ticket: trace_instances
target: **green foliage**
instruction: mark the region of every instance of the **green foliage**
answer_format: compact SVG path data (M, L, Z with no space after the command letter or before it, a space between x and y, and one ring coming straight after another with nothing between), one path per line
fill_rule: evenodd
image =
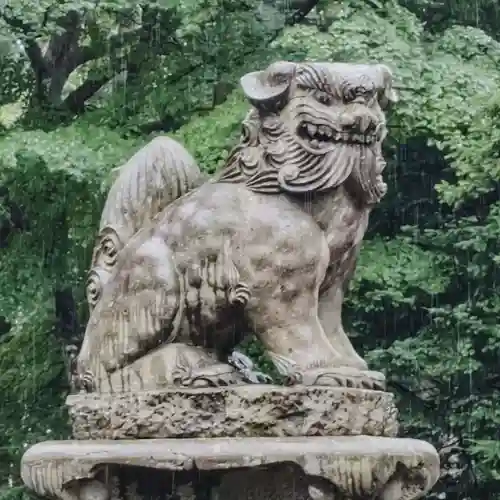
M177 43L176 50L160 55L153 61L154 71L148 68L134 81L129 80L114 87L97 113L103 123L126 128L136 133L144 131L145 123L159 121L163 129L169 132L190 121L190 126L198 117L202 117L213 111L217 114L216 106L226 100L233 90L239 78L248 68L261 66L277 55L267 47L273 31L256 20L255 13L259 5L257 1L242 2L234 0L224 2L225 7L222 11L220 0L206 1L180 4L179 11L183 21L175 32Z
M67 387L66 369L63 356L64 340L57 337L54 309L54 291L59 287L70 287L78 293L78 299L83 300L83 280L91 254L91 247L103 202L104 182L110 169L119 164L131 154L133 145L107 129L72 126L49 133L38 131L15 131L0 140L0 185L7 193L3 198L1 225L7 224L10 212L9 205L14 201L25 222L25 227L11 233L8 239L8 249L0 252L0 315L11 324L10 331L0 337L0 382L2 389L0 411L0 476L4 482L9 477L18 483L18 465L25 446L44 439L68 436L67 419L63 405Z
M0 35L0 73L2 77L0 80L0 107L18 101L23 97L23 93L26 87L26 82L30 82L32 77L27 68L25 57L15 47L12 38Z
M16 66L9 65L5 75L15 80L21 94L28 97L25 123L33 123L37 118L50 118L50 123L98 108L92 121L116 127L120 126L142 133L147 122L159 121L168 131L177 127L198 111L212 108L227 96L233 85L231 76L244 59L256 52L265 53L267 41L276 31L256 18L259 1L217 0L134 2L124 0L109 2L58 2L43 0L34 8L16 0L6 0L0 15L0 33L14 47L22 42L26 55ZM20 79L16 73L22 73L29 78ZM16 85L8 84L11 93Z
M216 108L204 117L195 117L186 125L180 128L173 136L182 143L195 157L202 168L209 173L213 173L226 159L231 148L236 144L241 128L241 123L250 107L239 90L234 92L224 104Z
M417 15L427 30L433 33L439 33L454 25L466 25L479 27L490 35L495 36L498 31L498 23L500 19L500 11L498 3L494 0L478 0L474 2L470 2L458 0L442 0L438 1L428 0L402 0L401 4Z
M439 187L439 191L444 201L455 206L459 206L468 201L475 200L481 203L483 197L496 190L500 176L500 130L497 124L500 117L500 94L495 93L481 105L471 121L466 133L457 132L446 142L458 181L454 186L444 181Z

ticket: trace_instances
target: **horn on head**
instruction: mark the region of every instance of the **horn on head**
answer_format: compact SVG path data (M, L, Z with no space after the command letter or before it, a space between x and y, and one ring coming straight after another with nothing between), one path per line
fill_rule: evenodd
M252 72L243 76L240 81L241 86L249 102L260 111L275 112L279 111L285 106L288 101L292 84L295 74L296 64L289 62L284 61L274 63L268 67L265 71Z

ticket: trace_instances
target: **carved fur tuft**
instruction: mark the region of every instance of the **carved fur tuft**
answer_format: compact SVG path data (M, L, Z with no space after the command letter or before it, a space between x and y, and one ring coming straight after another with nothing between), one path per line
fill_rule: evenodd
M101 233L106 227L118 227L123 244L139 229L150 221L169 204L203 183L203 177L199 168L194 159L181 144L166 136L161 136L154 139L139 151L126 163L118 169L118 175L110 190L102 214L99 229Z

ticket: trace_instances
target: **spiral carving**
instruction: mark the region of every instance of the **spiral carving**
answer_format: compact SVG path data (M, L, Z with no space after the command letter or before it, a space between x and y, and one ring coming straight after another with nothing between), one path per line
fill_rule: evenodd
M86 285L86 293L87 299L89 306L93 308L97 303L102 293L102 288L100 279L98 273L92 270L89 274Z
M95 269L91 270L88 276L86 284L86 293L87 301L91 309L94 308L97 303L102 295L102 290L105 284L108 280L110 275L111 274L101 269Z
M99 238L99 242L97 251L96 260L101 263L107 268L112 268L116 264L117 256L123 245L120 238L115 230L109 227L105 227L101 232Z
M117 232L111 226L106 226L100 231L94 251L92 262L92 268L88 275L86 285L86 293L87 301L91 310L93 309L101 297L104 284L109 280L110 274L117 261L119 251L123 248L123 244Z
M259 142L258 138L259 126L260 122L259 117L255 110L251 110L247 115L242 123L241 134L241 144L245 146L256 146Z

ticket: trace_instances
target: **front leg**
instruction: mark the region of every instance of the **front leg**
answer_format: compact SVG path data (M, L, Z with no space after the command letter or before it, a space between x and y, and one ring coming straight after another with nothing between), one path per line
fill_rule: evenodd
M337 282L332 284L331 286L322 292L319 298L318 311L319 319L324 330L331 343L342 356L345 361L344 365L362 370L367 370L367 363L358 355L343 328L342 321L342 307L344 296L342 284Z
M332 346L324 332L317 316L317 302L312 292L304 291L292 302L278 296L274 298L267 296L261 300L256 309L250 311L250 319L258 336L279 373L284 376L287 384L303 383L307 385L331 385L336 383L329 375L335 372L336 368L343 366L343 356Z
M357 366L354 358L356 354L342 330L344 336L353 354L349 357L345 353L345 348L337 340L342 337L337 333L333 342L326 335L317 315L317 303L316 294L304 291L292 302L278 296L273 300L267 297L260 304L252 318L257 334L266 348L268 354L280 374L284 376L284 382L288 385L302 384L310 386L321 385L367 389L384 390L385 384L383 375L366 370L366 363L358 356Z
M291 381L298 381L306 379L313 382L323 373L328 373L343 364L342 356L330 342L323 329L318 317L318 295L319 285L324 279L329 260L329 251L325 241L320 234L316 245L311 245L300 252L293 248L284 252L276 251L258 255L259 273L253 273L257 280L252 284L253 294L246 311L248 320L280 374Z
M384 391L386 387L384 374L368 370L367 364L355 350L343 328L342 323L342 306L346 281L342 283L335 283L328 288L324 289L320 297L318 307L318 315L326 335L332 344L342 357L342 368L338 371L340 375L343 371L347 381L350 379L351 387L357 387L367 389L380 390Z

